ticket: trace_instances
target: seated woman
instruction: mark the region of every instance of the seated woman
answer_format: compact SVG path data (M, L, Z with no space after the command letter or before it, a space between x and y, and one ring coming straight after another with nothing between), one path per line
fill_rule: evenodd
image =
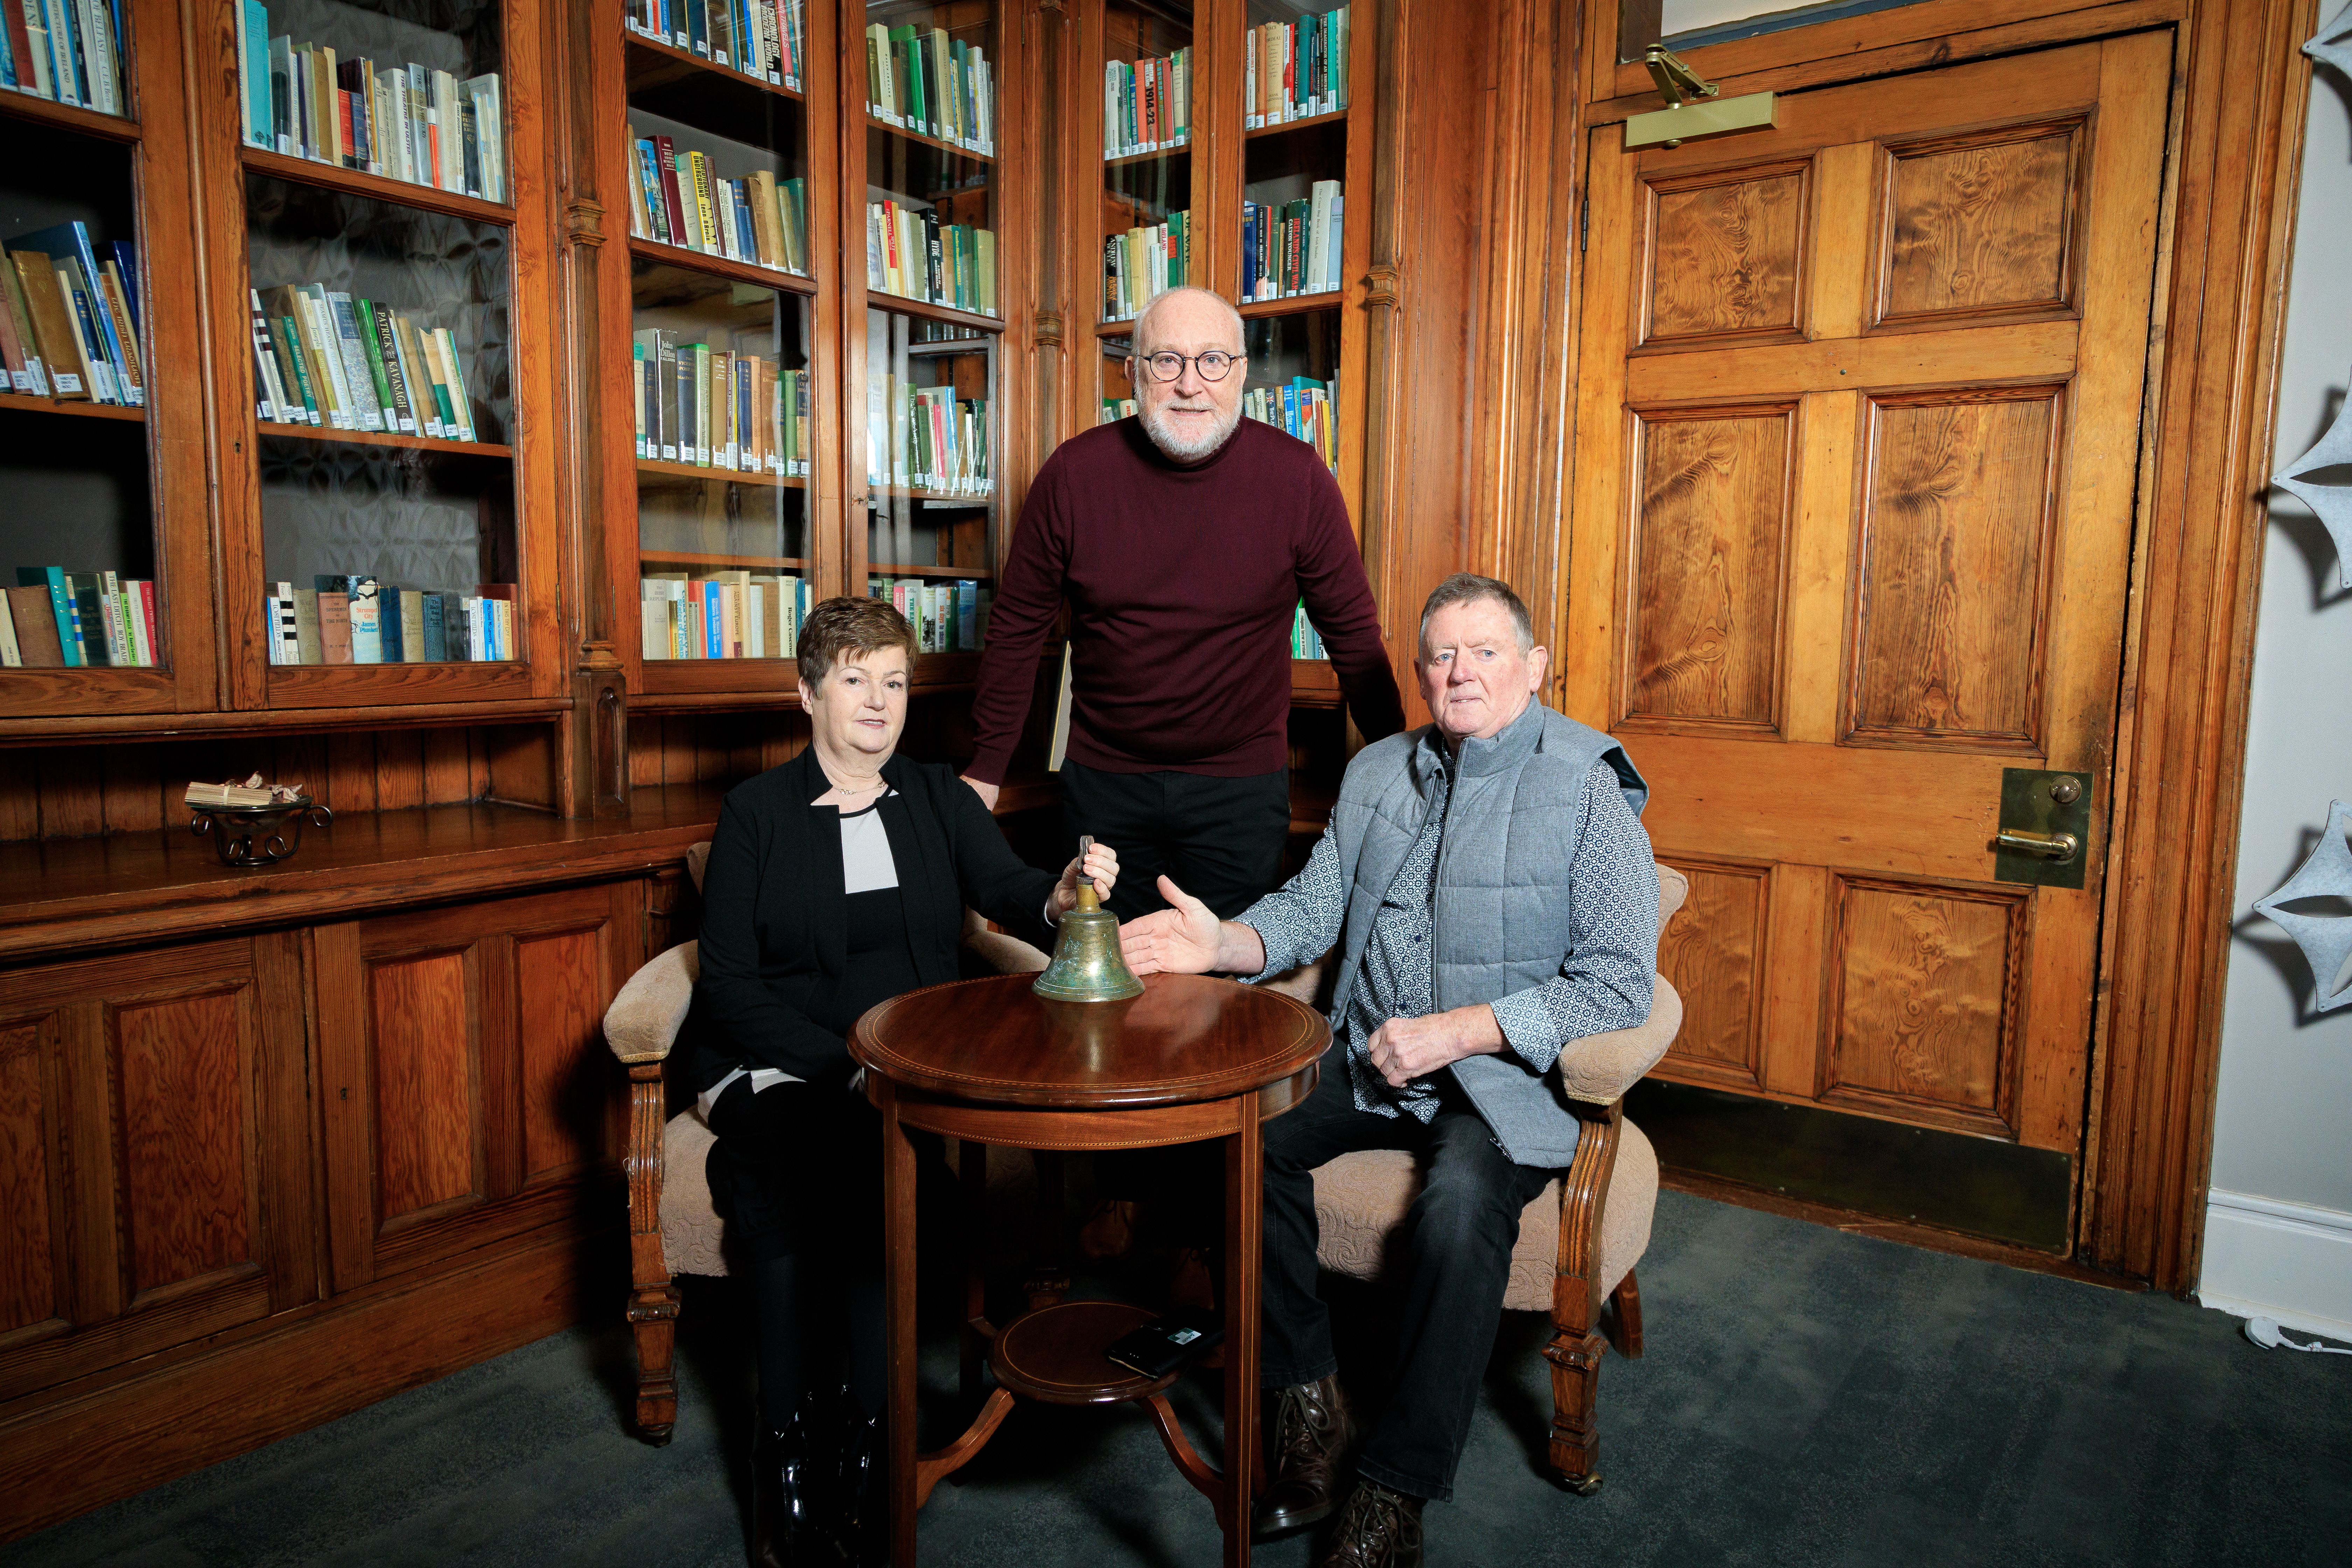
M737 787L724 798L707 868L691 1061L704 1117L718 1137L710 1174L755 1294L760 1424L754 1460L753 1561L763 1565L881 1561L860 1538L885 1388L880 1120L859 1091L845 1037L863 1012L897 994L956 979L965 906L1037 938L1075 902L1080 865L1074 859L1059 879L1022 863L975 793L948 766L897 759L917 640L907 620L886 601L841 597L816 605L799 634L798 686L812 740L802 755ZM1116 855L1097 845L1084 869L1106 897L1116 878ZM812 1402L808 1391L847 1384L847 1398Z

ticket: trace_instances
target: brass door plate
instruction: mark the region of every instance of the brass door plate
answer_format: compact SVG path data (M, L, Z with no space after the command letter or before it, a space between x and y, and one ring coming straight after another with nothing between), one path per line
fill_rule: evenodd
M2081 847L2066 861L1994 847L1994 879L2005 882L2078 889L2084 887L2091 843L2092 778L2085 773L2007 768L2003 770L1999 828L2003 831L2023 831L2045 835L2071 834Z

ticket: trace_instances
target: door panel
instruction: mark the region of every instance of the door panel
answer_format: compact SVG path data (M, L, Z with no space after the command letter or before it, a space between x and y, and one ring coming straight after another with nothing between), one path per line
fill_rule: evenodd
M2149 35L1784 96L1777 130L1628 153L1615 125L1593 134L1579 390L1576 507L1559 648L1563 706L1617 734L1654 784L1646 822L1662 858L1693 878L1692 898L1660 954L1689 1012L1659 1076L2074 1152L2079 1147L2141 390L2147 349L2169 42ZM1994 880L1992 847L2004 767L2085 772L2098 781L2084 889L2030 889Z
M1793 464L1793 405L1635 416L1640 493L1633 522L1629 652L1622 711L1649 718L1705 721L1771 728L1777 718L1781 577Z
M2075 171L2083 121L2072 121L2053 126L2016 128L1887 149L1886 266L1877 317L1882 324L1949 321L1989 311L2066 307L2072 297L2070 270L2076 211Z

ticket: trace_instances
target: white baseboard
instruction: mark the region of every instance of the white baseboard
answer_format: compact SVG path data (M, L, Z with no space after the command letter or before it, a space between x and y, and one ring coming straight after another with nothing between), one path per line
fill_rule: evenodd
M2268 1316L2288 1328L2352 1342L2352 1214L2214 1188L2210 1193L2199 1300L2206 1306L2243 1317Z

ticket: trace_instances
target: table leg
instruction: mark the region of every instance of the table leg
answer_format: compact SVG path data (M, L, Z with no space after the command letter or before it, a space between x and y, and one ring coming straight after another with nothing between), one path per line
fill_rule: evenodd
M1258 1465L1258 1363L1262 1233L1262 1139L1256 1091L1234 1101L1241 1127L1226 1140L1226 1284L1224 1308L1225 1352L1224 1568L1248 1568L1255 1477Z
M976 1411L985 1397L982 1364L986 1342L982 1326L987 1321L985 1264L987 1175L988 1146L965 1138L959 1146L966 1258L966 1281L963 1325L960 1332L960 1393L966 1410Z
M913 1568L916 1539L918 1349L916 1329L916 1154L899 1120L895 1088L885 1079L877 1101L883 1122L888 1410L887 1491L894 1568Z

